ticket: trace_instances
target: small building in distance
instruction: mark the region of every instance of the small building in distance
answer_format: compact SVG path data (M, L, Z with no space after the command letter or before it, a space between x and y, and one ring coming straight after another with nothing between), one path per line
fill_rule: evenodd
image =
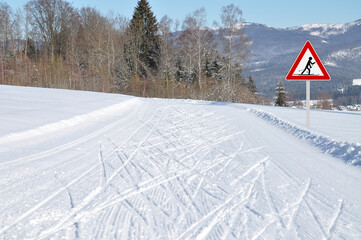
M352 85L353 86L361 86L361 79L354 79Z

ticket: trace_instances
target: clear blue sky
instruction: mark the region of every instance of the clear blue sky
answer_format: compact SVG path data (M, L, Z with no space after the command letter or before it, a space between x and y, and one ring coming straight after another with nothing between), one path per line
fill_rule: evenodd
M191 12L201 7L205 7L207 16L207 25L212 26L214 20L220 22L219 14L222 7L231 3L239 7L243 12L243 17L245 21L259 23L282 28L314 23L326 23L333 24L350 22L361 19L361 0L298 0L300 1L287 0L229 0L149 0L151 7L159 21L165 14L173 19L177 19L181 21ZM75 8L79 8L86 6L94 7L106 15L110 10L115 13L119 13L126 17L131 18L135 7L138 0L69 0ZM0 0L7 3L14 9L22 7L28 0Z

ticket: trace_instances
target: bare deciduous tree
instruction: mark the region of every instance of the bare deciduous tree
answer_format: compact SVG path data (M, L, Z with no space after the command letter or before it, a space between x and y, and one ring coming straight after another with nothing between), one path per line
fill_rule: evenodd
M234 63L244 63L245 59L249 54L249 48L250 42L245 33L245 29L243 24L242 11L237 7L232 4L222 7L221 18L223 26L220 30L220 34L222 39L224 43L223 52L226 58L227 62L227 76L226 76L228 83L234 83L237 69L233 69Z
M174 71L172 63L172 48L173 42L171 36L171 28L173 21L166 14L161 20L159 24L159 30L161 38L161 46L162 52L161 50L160 61L161 65L160 66L160 77L165 80L166 84L166 94L169 98L170 97L172 96L170 86L170 81L172 81L172 74L170 74Z
M196 69L196 74L200 90L202 91L203 84L202 77L202 66L205 59L206 54L211 51L214 43L214 38L212 32L205 26L206 20L205 10L206 9L202 8L195 11L190 15L186 18L183 24L183 32L181 36L181 42L184 48L188 62L188 69L191 76L192 68Z
M32 15L32 22L33 30L39 40L44 42L50 56L53 60L56 54L64 53L65 49L64 43L68 40L69 33L71 25L72 15L74 10L73 9L68 2L61 0L32 0L27 3L26 7Z
M0 2L0 33L1 55L1 79L0 83L7 83L6 74L6 66L8 58L9 49L9 45L11 36L12 20L12 9L5 3Z

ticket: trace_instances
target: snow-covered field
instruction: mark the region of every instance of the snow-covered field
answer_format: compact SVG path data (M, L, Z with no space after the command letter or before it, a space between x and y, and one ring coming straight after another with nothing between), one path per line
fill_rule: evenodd
M304 128L305 110L240 104L232 104L182 100L145 99L119 95L61 90L0 86L0 239L227 239L361 239L361 114L325 111L311 111L311 131Z

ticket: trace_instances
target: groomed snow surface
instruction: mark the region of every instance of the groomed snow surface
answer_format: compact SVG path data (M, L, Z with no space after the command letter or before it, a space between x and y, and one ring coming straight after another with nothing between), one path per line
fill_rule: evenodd
M361 239L361 115L356 113L321 111L311 111L311 130L304 128L305 110L299 109L181 100L144 99L127 96L63 90L0 86L0 239Z

